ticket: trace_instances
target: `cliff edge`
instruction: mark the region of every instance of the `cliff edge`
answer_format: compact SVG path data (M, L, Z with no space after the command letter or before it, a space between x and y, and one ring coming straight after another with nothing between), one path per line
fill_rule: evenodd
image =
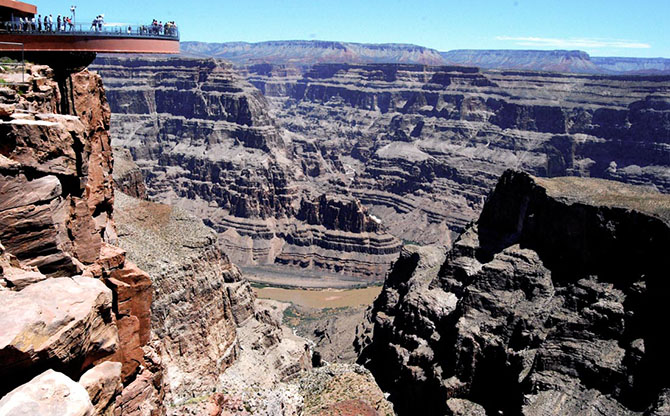
M131 415L160 410L162 374L161 365L153 360L155 352L150 345L152 286L151 278L126 258L124 251L115 245L117 239L113 216L112 152L109 135L110 112L100 77L86 70L72 75L61 85L55 81L53 71L45 66L29 66L25 84L0 87L0 395L13 391L0 401L0 413L39 406L41 414L93 414L88 412ZM62 95L68 95L73 105L65 111L60 106ZM42 389L53 389L59 393L51 396L37 394Z
M438 248L406 246L386 281L383 292L368 313L368 323L359 329L360 362L371 370L382 388L389 391L398 414L524 414L640 415L667 414L670 384L668 342L656 323L667 314L664 298L669 291L667 249L670 245L670 197L642 187L602 180L568 177L541 179L513 170L506 171L487 200L478 221L467 227L448 252Z

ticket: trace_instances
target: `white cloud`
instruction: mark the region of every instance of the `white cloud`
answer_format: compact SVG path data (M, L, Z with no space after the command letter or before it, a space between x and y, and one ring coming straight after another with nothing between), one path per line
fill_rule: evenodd
M606 48L644 49L652 48L650 44L635 41L623 40L598 39L578 38L571 38L567 39L534 37L521 37L497 36L495 40L514 42L517 46L532 47L550 47L562 49L577 48L589 49Z

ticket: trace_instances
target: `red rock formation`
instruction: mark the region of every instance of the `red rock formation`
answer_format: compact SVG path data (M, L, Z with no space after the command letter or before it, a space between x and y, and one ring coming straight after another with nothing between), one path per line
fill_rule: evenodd
M39 308L48 308L47 300L66 302L53 293L41 293L36 283L49 277L81 275L82 282L101 280L110 290L108 311L114 313L106 318L103 313L94 313L87 319L96 322L101 319L113 329L114 344L97 345L98 350L94 353L83 344L76 348L63 348L61 339L55 340L54 353L48 356L37 354L21 364L26 377L45 366L65 367L71 377L78 377L92 362L117 361L122 362L122 381L129 384L146 362L144 348L150 340L152 285L150 276L125 259L125 251L113 246L117 239L113 218L114 195L112 173L113 159L108 130L110 115L101 78L86 70L73 75L63 84L66 90L61 90L48 67L30 66L27 87L0 88L0 235L0 290L10 290L3 297L21 298L19 290L36 291L45 299L34 304ZM73 104L70 114L58 114L61 94L68 94ZM160 371L151 372L145 369L141 377L152 379L151 389L160 389ZM27 323L32 339L38 340L47 335L44 328ZM91 328L86 327L69 338L86 340ZM72 304L70 309L63 309L64 305L54 305L55 309L68 311L80 306ZM13 386L11 381L3 390L15 387L22 381L17 378ZM12 310L8 310L2 318L11 319ZM77 370L65 363L81 363ZM56 280L41 282L46 286L56 284ZM161 392L153 391L151 395L159 397ZM123 400L117 401L117 406L123 407Z

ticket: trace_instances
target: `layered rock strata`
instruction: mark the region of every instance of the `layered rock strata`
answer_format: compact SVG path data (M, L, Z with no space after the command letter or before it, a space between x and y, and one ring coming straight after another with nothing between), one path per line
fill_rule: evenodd
M321 194L357 200L393 235L408 242L449 244L480 212L485 195L506 168L518 168L538 176L576 175L605 178L636 184L652 184L664 193L670 189L668 129L670 80L663 76L602 76L510 71L481 71L475 68L392 64L322 64L304 68L264 64L250 65L244 71L246 78L264 94L253 107L271 118L251 117L249 126L267 126L267 147L273 156L263 156L264 165L249 171L234 166L235 161L245 157L251 167L250 144L225 150L220 133L204 131L179 135L167 126L171 117L156 110L154 120L162 120L161 130L148 114L174 99L151 92L138 97L120 85L132 77L192 97L194 92L148 76L149 70L183 76L196 70L210 72L201 61L180 60L143 62L103 59L98 68L119 93L110 95L120 144L130 148L149 178L150 193L163 200L172 200L175 192L192 212L211 219L232 259L242 264L281 263L331 268L337 254L353 264L349 269L364 274L367 267L377 268L355 253L370 254L367 259L384 257L375 247L382 247L384 252L398 250L390 238L377 236L352 246L338 243L342 238L354 242L358 236L327 227L324 233L300 225L294 230L282 223L283 218L295 219L303 205L316 205ZM161 110L188 120L222 118L220 110L188 115L170 108ZM217 84L200 90L214 91L230 85L230 73L225 81L210 76L202 85ZM228 161L215 170L207 166L214 153ZM199 163L181 154L207 153L207 158L198 155ZM150 148L159 149L164 156L146 156ZM217 137L216 144L192 137ZM203 95L203 108L214 101ZM243 171L232 180L227 173ZM257 97L245 83L244 90ZM215 184L225 184L226 193Z
M247 67L247 79L265 93L278 125L290 132L294 143L303 142L303 161L323 157L327 167L315 177L329 193L353 195L395 235L406 241L449 244L449 230L454 237L477 217L487 193L506 168L517 168L538 176L576 175L605 178L636 184L654 185L662 192L670 191L670 126L670 78L661 76L639 77L576 75L513 71L481 71L475 68L380 64L374 65L320 64L301 72L284 66L256 65Z
M148 275L125 258L125 252L114 245L116 234L113 221L112 151L108 131L110 114L100 76L84 71L71 75L64 90L54 80L53 70L43 66L28 66L25 85L0 88L0 282L3 328L0 349L1 395L6 393L47 369L55 369L76 380L89 368L102 361L115 361L121 364L121 377L126 389L130 388L138 376L144 374L155 379L151 389L160 396L160 367L151 372L145 357L151 350L147 345L150 338L151 281ZM67 95L72 104L64 115L60 106L62 95Z
M539 415L554 414L608 414L627 415L660 414L667 410L670 361L666 353L669 344L653 322L665 314L663 298L669 289L665 276L668 265L665 253L670 245L670 197L653 190L599 179L563 178L541 179L516 171L506 171L490 195L477 222L470 225L455 242L451 251L427 247L407 246L386 281L383 291L369 312L369 324L359 330L360 361L372 371L382 388L388 390L399 414L509 414Z
M128 148L145 176L149 196L156 201L179 205L202 218L219 233L223 248L233 261L241 265L280 264L323 269L380 280L400 250L399 241L385 232L383 227L361 229L361 222L374 223L353 195L342 195L322 201L322 183L311 179L331 169L312 141L295 140L277 127L267 102L260 92L241 78L229 64L212 60L160 59L124 59L100 58L93 67L104 75L113 112L112 133L116 144ZM322 216L298 221L305 207L325 204L331 204L325 215L337 215L341 220L334 221Z

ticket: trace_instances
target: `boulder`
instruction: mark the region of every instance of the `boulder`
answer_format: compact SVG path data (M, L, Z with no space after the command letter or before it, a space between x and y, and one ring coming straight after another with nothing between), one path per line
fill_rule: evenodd
M116 397L114 416L136 416L155 415L160 414L159 410L162 406L162 398L159 391L156 388L156 375L148 370L144 370L136 377L134 381L124 388L121 394Z
M4 252L4 247L0 244L0 287L6 287L15 290L20 290L29 285L45 279L47 278L35 268L22 266L18 259L16 257L9 253Z
M92 416L96 414L93 406L85 389L65 375L50 369L44 372L27 383L16 388L0 400L0 416Z
M0 392L6 392L29 379L49 367L54 368L74 376L91 363L114 352L118 344L118 335L112 308L112 292L99 280L78 276L70 278L52 278L33 284L18 292L12 291L0 292L0 386Z
M102 415L112 414L114 410L114 403L113 399L120 393L123 387L121 381L121 374L122 364L118 362L107 361L96 366L88 371L80 378L79 383L86 389L97 414Z

